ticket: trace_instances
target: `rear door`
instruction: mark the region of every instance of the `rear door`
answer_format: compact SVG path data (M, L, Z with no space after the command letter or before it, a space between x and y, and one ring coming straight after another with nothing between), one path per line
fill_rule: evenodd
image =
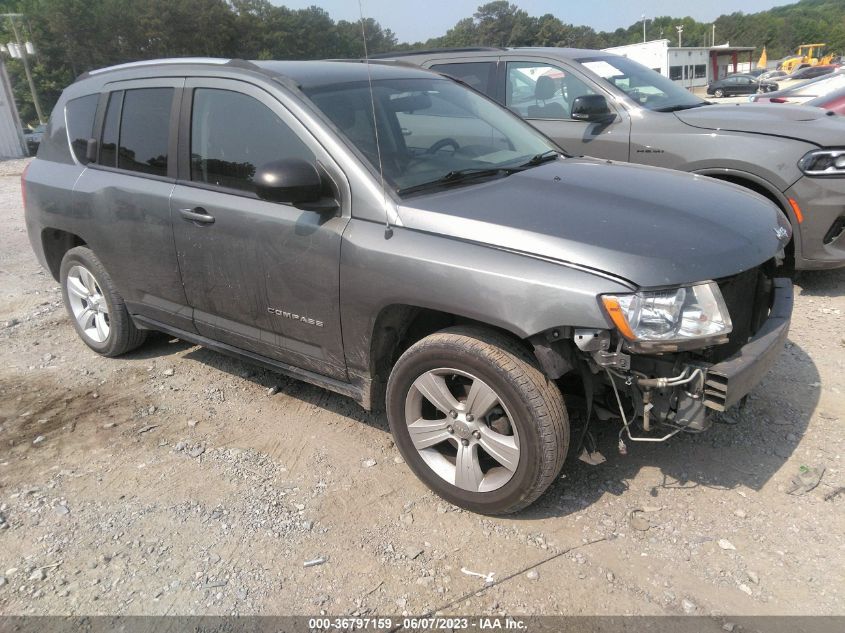
M186 81L181 113L179 178L172 196L173 227L179 263L189 304L193 307L197 332L211 339L276 360L341 379L346 377L341 337L338 299L341 234L348 220L348 198L340 190L345 179L338 166L308 132L275 97L257 86L234 80L196 78ZM338 187L340 199L346 199L345 211L330 217L284 204L265 201L256 196L252 179L255 171L267 162L296 157L321 166Z
M176 120L184 78L161 78L109 83L100 98L98 132L98 156L81 174L74 188L75 212L85 219L92 232L86 235L90 246L101 260L123 296L130 312L169 325L191 331L193 326L179 272L172 234L169 199L175 183L176 169Z
M502 74L504 101L505 105L554 140L570 154L595 156L610 159L627 161L629 156L630 118L624 108L617 106L609 94L588 78L563 62L527 58L523 59L508 57ZM571 111L575 98L591 94L601 94L607 97L609 107L617 116L609 122L591 122L579 121L572 118Z

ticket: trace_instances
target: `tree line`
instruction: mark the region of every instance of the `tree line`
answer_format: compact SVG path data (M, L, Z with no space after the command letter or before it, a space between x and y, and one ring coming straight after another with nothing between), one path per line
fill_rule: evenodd
M23 40L33 41L37 53L28 59L45 112L49 112L64 87L84 71L118 63L151 58L189 56L236 57L246 59L297 59L354 58L363 56L362 24L357 21L333 20L326 11L316 6L296 10L259 0L0 0L2 13L18 13L17 24ZM643 41L642 21L609 33L566 22L566 14L533 16L506 0L498 0L479 6L474 14L458 22L443 35L424 42L399 42L394 33L369 17L364 23L369 53L416 48L478 46L555 46L601 48ZM700 23L691 18L657 17L646 22L646 39L666 38L677 44L676 26L682 24L684 46L710 45L714 24L717 42L768 48L770 59L784 56L801 43L826 42L837 52L845 52L845 0L802 0L797 3L753 14L735 13L721 16L712 23ZM22 120L32 122L37 119L20 60L5 58ZM14 41L8 17L3 19L3 43Z

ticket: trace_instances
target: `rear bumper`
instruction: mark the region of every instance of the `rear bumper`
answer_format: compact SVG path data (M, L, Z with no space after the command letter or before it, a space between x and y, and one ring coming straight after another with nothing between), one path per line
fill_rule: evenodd
M753 338L734 355L724 361L709 367L706 374L704 400L704 406L721 412L736 404L750 392L762 379L775 363L787 339L793 304L793 290L791 280L784 278L773 279L773 302L769 317Z

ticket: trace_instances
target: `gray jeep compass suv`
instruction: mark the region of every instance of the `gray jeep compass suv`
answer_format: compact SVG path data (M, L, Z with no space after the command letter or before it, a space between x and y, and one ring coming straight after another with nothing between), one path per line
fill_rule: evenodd
M733 182L771 199L790 220L795 232L787 253L797 270L845 267L845 119L820 109L800 106L710 104L662 75L628 58L602 51L558 48L475 48L408 52L381 55L443 72L476 88L510 108L571 153L682 170Z
M112 357L141 345L147 330L159 330L352 397L368 409L384 406L396 444L410 467L428 486L453 503L482 513L509 513L531 504L558 476L570 444L579 449L596 411L619 422L621 443L652 440L705 429L713 413L739 402L773 364L787 336L792 302L790 282L775 275L791 229L772 202L733 185L675 171L564 156L550 140L497 103L436 73L394 64L183 59L136 63L87 73L65 90L53 113L38 155L24 176L26 223L35 254L61 285L71 322L88 347ZM586 422L570 437L568 396Z

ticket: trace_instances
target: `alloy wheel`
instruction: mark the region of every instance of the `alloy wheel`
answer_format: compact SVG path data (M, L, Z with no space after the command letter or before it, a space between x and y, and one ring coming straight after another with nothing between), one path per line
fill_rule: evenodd
M501 398L493 389L478 377L464 371L448 368L440 368L425 372L415 380L408 392L405 403L405 418L411 441L423 460L439 477L461 489L473 492L489 492L502 487L512 478L518 467L520 456L519 438L516 427Z
M104 343L108 338L110 331L109 311L108 306L100 286L91 272L82 265L76 264L68 271L66 282L67 294L71 310L83 334L95 343Z

